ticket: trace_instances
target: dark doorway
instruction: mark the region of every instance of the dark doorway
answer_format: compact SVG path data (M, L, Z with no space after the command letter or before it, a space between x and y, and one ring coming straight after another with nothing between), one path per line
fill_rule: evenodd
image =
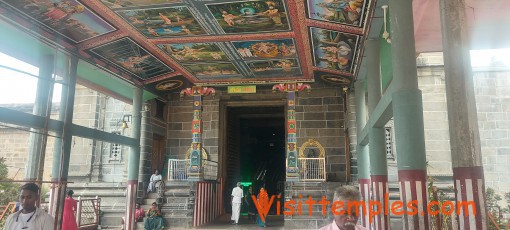
M226 151L225 161L223 165L226 166L226 176L225 207L227 212L231 211L230 200L230 195L232 189L239 180L247 184L251 183L253 187L253 191L257 194L261 186L265 186L268 191L269 195L284 195L285 171L285 120L284 105L279 106L237 107L227 107L226 128ZM245 194L248 194L248 186L244 187Z
M282 191L282 184L285 179L285 143L284 118L280 117L269 117L267 118L240 118L240 125L241 136L240 144L241 148L240 155L240 171L243 182L252 182L256 192L262 185L266 188L270 194L277 194Z

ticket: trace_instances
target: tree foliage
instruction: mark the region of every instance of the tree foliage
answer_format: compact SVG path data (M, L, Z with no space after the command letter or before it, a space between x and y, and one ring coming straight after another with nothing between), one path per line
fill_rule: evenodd
M13 182L8 182L11 180L8 176L8 169L6 164L5 163L5 158L0 158L0 181L7 181L5 182L0 182L0 206L2 206L8 204L9 202L13 202L17 201L18 193L18 186L17 184Z

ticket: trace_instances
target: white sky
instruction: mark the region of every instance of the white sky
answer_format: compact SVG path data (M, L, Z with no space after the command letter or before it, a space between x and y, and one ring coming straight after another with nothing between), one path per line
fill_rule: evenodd
M23 103L32 103L35 101L37 85L37 81L38 79L32 76L23 74L9 69L1 68L0 66L0 104ZM38 76L38 68L2 53L0 53L0 65L18 69ZM60 102L61 84L56 84L54 90L52 102Z
M21 103L33 103L35 99L37 84L37 78L23 74L7 69L0 67L0 104ZM471 50L471 61L473 67L486 67L491 66L491 63L498 66L510 66L510 49L500 49L496 50ZM0 61L1 65L8 66L14 68L20 69L26 72L38 75L38 68L6 55L0 52ZM53 102L60 102L61 85L56 83L54 90L53 97Z

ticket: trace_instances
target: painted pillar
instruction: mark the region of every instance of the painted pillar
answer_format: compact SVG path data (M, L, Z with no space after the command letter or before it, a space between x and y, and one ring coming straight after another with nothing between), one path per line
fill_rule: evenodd
M73 118L74 102L75 96L76 80L77 64L79 59L75 56L71 56L68 66L67 76L62 76L67 80L67 84L64 84L62 89L59 116L59 120L63 121L63 128L61 132L57 132L54 145L54 151L52 173L52 184L50 192L50 204L49 213L55 217L55 225L57 230L61 229L63 210L66 190L72 142L72 136L71 129Z
M404 229L429 229L429 218L426 208L427 201L426 166L426 159L423 116L422 94L418 87L418 82L416 66L416 56L414 34L413 14L412 1L406 0L390 0L389 11L390 9L390 18L392 43L393 80L392 84L395 84L395 90L392 96L392 101L394 118L396 141L398 174L401 200L405 205L415 200L417 211L417 215L410 215L406 212L402 217L404 225Z
M461 202L475 202L467 214L463 208L458 216L458 222L460 229L487 229L486 208L484 179L478 123L471 66L469 47L468 27L464 10L466 6L464 0L440 0L442 30L443 50L445 67L447 104L452 162L457 204ZM476 208L476 214L472 213Z
M141 139L140 143L141 147L140 161L139 174L138 178L140 185L144 190L149 184L145 185L144 182L148 182L150 177L151 173L150 164L151 158L150 158L152 151L153 138L153 134L151 118L151 113L148 109L141 112L142 117L141 126ZM146 103L143 107L150 108L150 103Z
M310 91L310 85L302 83L287 83L283 84L277 84L272 87L273 92L279 91L287 93L287 137L286 160L286 182L297 181L300 179L299 174L297 147L296 130L297 130L296 123L295 113L296 97L296 92L301 91L306 89Z
M36 98L34 103L33 114L38 116L45 117L48 119L51 111L51 103L52 95L50 95L53 87L52 74L53 76L54 59L54 55L45 55L41 57L39 68L39 76L37 86ZM45 149L47 137L47 131L43 128L31 128L29 136L29 152L25 170L25 180L36 181L42 181L43 171L44 167Z
M386 207L386 197L388 194L388 188L387 184L388 180L388 176L385 139L385 131L384 127L369 127L369 143L370 163L372 190L372 199L381 204L381 207ZM382 91L381 86L380 61L379 55L380 57L379 39L370 39L366 41L367 57L367 67L368 71L367 75L368 101L368 111L371 117L380 100ZM389 216L387 211L381 211L380 214L374 216L373 223L374 229L378 230L383 229L389 229Z
M189 153L190 167L188 170L188 181L201 181L203 177L202 146L202 109L203 111L202 102L202 96L212 94L214 97L215 91L213 88L197 86L193 86L192 88L187 88L182 90L180 94L181 98L188 95L193 97L193 117L191 130L192 132L192 141L190 149L188 151Z
M358 182L360 191L362 198L366 203L366 210L368 210L368 203L371 198L370 187L371 183L370 176L370 162L369 149L368 145L361 145L359 139L356 150L357 158ZM365 103L365 80L357 80L355 84L356 113L356 121L357 137L361 136L361 133L366 124L366 119L367 117ZM370 226L369 217L368 213L362 213L361 221L363 226L368 228Z
M132 135L131 135L134 140L133 144L130 148L128 159L128 176L126 205L125 224L125 230L131 230L135 229L136 223L134 217L135 209L135 205L137 201L138 177L140 162L140 147L141 125L141 117L142 103L143 89L138 87L134 89L132 112Z

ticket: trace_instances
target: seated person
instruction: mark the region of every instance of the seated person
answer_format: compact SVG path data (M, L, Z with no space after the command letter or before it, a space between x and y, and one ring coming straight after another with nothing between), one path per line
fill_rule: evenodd
M135 222L143 222L143 218L145 217L145 211L140 207L140 203L137 203L135 206L135 213L134 218L135 216ZM125 225L125 217L122 217L121 222L121 229L123 230Z
M150 179L150 182L147 191L148 193L152 192L156 192L156 184L162 180L162 176L157 169L156 169Z
M164 228L163 219L160 211L155 201L152 204L152 207L148 210L147 215L144 226L146 230L157 230L162 229Z

